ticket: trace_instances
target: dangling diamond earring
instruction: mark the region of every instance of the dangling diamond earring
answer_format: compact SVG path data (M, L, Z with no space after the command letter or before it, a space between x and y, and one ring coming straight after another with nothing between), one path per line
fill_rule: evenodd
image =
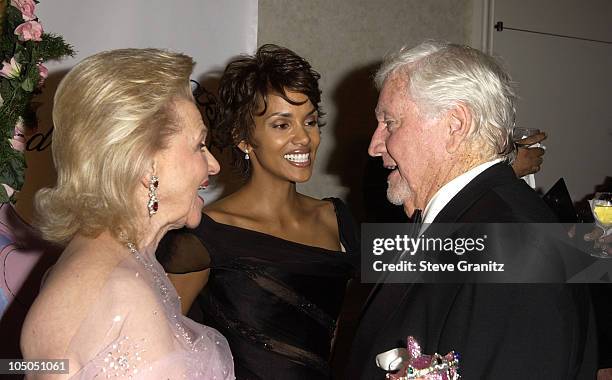
M152 175L149 182L149 200L147 205L149 216L150 217L157 213L158 209L159 203L157 196L157 191L159 183L159 179L156 175Z
M251 159L250 158L248 149L249 148L245 149L245 154L244 158L247 160Z

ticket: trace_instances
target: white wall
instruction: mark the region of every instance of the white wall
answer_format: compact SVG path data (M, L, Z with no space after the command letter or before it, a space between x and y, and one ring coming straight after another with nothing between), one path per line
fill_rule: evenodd
M593 192L596 185L602 184L606 176L612 176L612 45L506 30L502 32L492 32L492 45L493 53L502 57L518 86L520 98L518 106L517 125L541 129L548 132L547 151L542 171L536 175L536 184L546 192L559 177L564 177L573 200L578 200ZM505 26L603 40L612 41L612 3L608 0L544 0L532 1L494 0L492 22L503 21Z
M37 12L45 29L61 35L76 48L78 53L74 59L68 59L58 64L49 65L54 69L70 67L82 59L102 50L130 47L145 47L166 48L188 54L196 60L195 77L200 77L203 73L224 68L224 64L230 57L254 49L257 39L257 0L182 0L178 1L158 0L111 0L97 1L52 0L40 2Z

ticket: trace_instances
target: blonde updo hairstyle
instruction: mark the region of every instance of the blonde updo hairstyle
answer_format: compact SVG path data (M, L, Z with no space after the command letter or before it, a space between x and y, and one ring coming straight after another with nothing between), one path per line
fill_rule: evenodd
M175 100L184 98L193 101L188 80L195 64L193 59L185 55L156 49L121 49L96 54L81 61L61 81L54 98L53 120L54 128L52 145L53 159L57 172L56 187L42 189L36 194L35 203L39 228L46 240L65 244L77 234L94 237L107 230L122 241L136 241L139 237L138 216L146 213L146 201L136 199L137 186L142 186L141 180L151 170L154 154L166 147L170 136L180 131L173 105Z

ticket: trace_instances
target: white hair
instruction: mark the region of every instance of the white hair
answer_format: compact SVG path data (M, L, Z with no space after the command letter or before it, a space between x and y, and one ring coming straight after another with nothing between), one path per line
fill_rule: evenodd
M435 41L426 41L411 49L403 48L386 58L374 77L377 87L381 89L385 80L392 74L402 75L406 81L408 94L424 113L433 118L461 103L470 109L474 123L473 137L485 149L482 153L491 158L507 156L513 151L511 133L514 126L516 96L513 83L509 75L494 58L480 51L467 46Z

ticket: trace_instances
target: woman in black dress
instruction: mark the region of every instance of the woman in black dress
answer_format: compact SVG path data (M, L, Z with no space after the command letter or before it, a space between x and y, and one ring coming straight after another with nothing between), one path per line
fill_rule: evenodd
M287 49L272 45L264 45L252 56L243 56L229 63L221 79L219 93L223 118L214 136L222 147L232 147L234 162L247 178L245 185L237 191L207 207L201 223L195 230L180 230L168 235L160 245L158 255L182 297L184 313L196 301L203 315L203 322L219 330L228 339L234 358L237 379L322 379L331 377L329 362L338 320L348 280L356 274L358 242L354 225L345 204L337 198L315 199L297 192L296 184L310 179L320 138L320 104L319 76L304 59Z

